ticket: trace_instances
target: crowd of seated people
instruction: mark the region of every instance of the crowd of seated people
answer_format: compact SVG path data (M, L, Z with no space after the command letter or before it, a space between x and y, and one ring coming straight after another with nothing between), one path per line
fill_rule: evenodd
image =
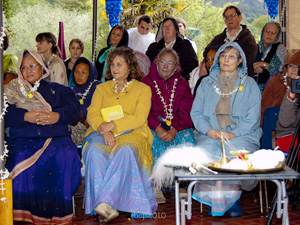
M85 166L85 214L98 215L100 222L106 223L118 217L120 211L131 213L131 218L150 218L155 214L158 204L166 202L161 190L155 190L149 178L153 165L168 149L181 145L199 146L212 161L218 160L222 153L221 136L225 137L237 149L246 149L253 152L260 148L263 113L267 107L282 105L276 131L276 143L283 151L288 151L299 117L299 96L291 91L291 79L299 79L300 52L291 54L285 59L287 52L281 42L281 26L276 22L270 21L262 27L261 38L257 45L249 29L241 23L243 13L235 6L227 6L222 14L226 27L222 33L216 35L203 51L203 59L198 66L195 43L184 37L185 23L184 19L168 17L160 23L155 39L151 31L153 24L151 17L145 15L139 19L136 27L129 31L122 25L113 26L107 38L107 45L100 50L94 63L83 57L84 49L83 41L77 38L72 39L69 44L70 58L63 62L60 58L60 53L55 35L49 31L36 35L37 51L24 50L19 57L9 54L4 56L5 92L8 98L8 108L5 118L6 137L9 153L6 164L13 182L14 220L41 224L52 223L59 224L72 222L73 214L72 198L81 180L81 165L77 147L82 146L83 162ZM196 185L193 194L194 199L209 206L209 215L222 216L227 212L230 217L242 216L240 201L241 191L255 188L256 182L209 182ZM231 150L226 145L226 154ZM218 196L214 191L218 186Z

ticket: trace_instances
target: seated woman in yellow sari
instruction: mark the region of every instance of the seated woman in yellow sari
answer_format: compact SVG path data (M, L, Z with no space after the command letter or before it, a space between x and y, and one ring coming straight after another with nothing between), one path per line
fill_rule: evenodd
M142 77L137 60L132 49L124 47L120 47L111 51L108 55L106 77L109 81L99 84L94 93L91 104L88 109L87 120L90 126L87 132L87 136L84 140L83 145L83 157L86 168L85 171L85 214L96 213L107 222L115 218L119 215L118 211L123 211L131 213L131 217L136 218L141 218L150 217L156 212L157 204L149 178L153 162L151 148L153 138L150 130L147 124L147 119L151 105L151 91L149 87L139 81ZM105 114L102 114L103 109L108 109L113 106L121 108L124 115L110 121L104 121Z

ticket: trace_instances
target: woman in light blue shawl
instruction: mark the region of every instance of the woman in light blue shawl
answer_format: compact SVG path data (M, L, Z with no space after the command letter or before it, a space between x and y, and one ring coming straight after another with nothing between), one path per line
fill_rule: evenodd
M210 70L210 75L204 78L200 84L192 107L191 114L192 119L197 132L197 144L205 153L211 161L216 161L220 159L222 152L221 134L228 139L237 150L244 149L252 152L259 149L260 146L259 141L262 134L260 123L261 94L255 80L247 75L246 57L242 49L236 42L223 44L216 54L213 65ZM241 187L239 183L235 182L223 182L219 181L215 184L209 183L196 185L194 191L193 198L205 204L209 205L213 216L223 216L227 210L230 217L241 216L242 214L239 199L241 195ZM249 190L253 188L254 182L241 183L243 189ZM231 148L225 144L226 155L230 155Z

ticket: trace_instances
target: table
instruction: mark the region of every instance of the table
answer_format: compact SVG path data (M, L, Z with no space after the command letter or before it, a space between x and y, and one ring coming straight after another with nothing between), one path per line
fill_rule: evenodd
M289 225L288 208L288 198L286 192L286 185L284 179L300 179L300 174L293 170L289 167L285 166L283 170L266 173L251 173L247 174L243 173L234 173L218 172L218 174L213 174L206 171L200 171L195 174L191 174L188 169L174 169L175 191L175 203L176 221L176 225L185 225L185 215L190 221L192 214L192 192L193 186L197 183L201 181L215 181L254 180L269 180L275 183L278 189L277 194L277 209L276 214L278 219L282 217L282 225ZM187 193L187 199L184 198L180 199L179 188L179 182L186 181L190 182L188 186ZM180 217L180 210L182 215ZM181 204L181 210L180 208L180 202Z

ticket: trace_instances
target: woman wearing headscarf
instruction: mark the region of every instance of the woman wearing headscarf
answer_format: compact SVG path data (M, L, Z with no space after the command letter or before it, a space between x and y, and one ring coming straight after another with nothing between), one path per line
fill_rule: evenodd
M5 121L7 143L9 152L7 157L6 166L10 173L10 177L13 181L14 217L14 221L24 221L36 224L65 224L72 221L73 213L72 197L81 181L81 175L80 171L81 163L78 156L77 149L70 136L69 125L77 123L79 119L79 104L75 97L73 91L69 88L57 83L49 82L45 80L49 75L49 71L38 53L25 49L19 58L18 65L18 78L11 81L7 86L5 92L7 96L8 106Z
M261 38L258 44L258 52L254 64L253 64L256 80L259 85L263 87L270 77L280 72L281 69L284 63L287 52L285 46L280 43L281 39L281 27L279 23L274 21L269 21L271 22L266 23L263 28L261 34Z
M189 75L192 70L198 66L198 59L196 54L189 40L185 39L179 32L178 24L174 18L168 18L170 17L164 19L161 23L158 31L156 37L156 42L152 43L148 48L146 54L149 58L152 63L160 51L164 48L172 48L178 54L181 67L181 74L186 81L190 80L189 79Z
M76 61L72 69L71 78L74 85L72 88L75 93L76 98L80 104L80 118L79 122L76 126L72 126L72 138L77 146L82 144L83 138L86 131L89 126L86 119L87 117L87 109L91 103L92 97L97 85L101 83L100 81L96 80L98 75L96 69L92 63L87 59L83 57L79 57Z
M192 107L191 114L192 119L197 132L197 146L201 148L207 157L213 162L218 161L222 155L223 149L221 139L223 137L229 141L236 150L244 149L252 152L259 149L260 145L259 141L262 134L262 131L259 125L260 119L261 96L257 85L253 79L247 75L247 66L246 57L240 46L236 42L223 44L216 54L212 68L210 70L210 75L204 78L200 84ZM202 183L195 186L193 197L194 199L210 206L212 216L223 216L227 210L231 217L242 216L242 211L239 200L242 191L240 183L234 182L217 181L217 183ZM241 184L243 189L250 190L254 187L255 182L248 181ZM231 147L226 145L224 146L227 155L230 155Z
M190 115L192 105L194 98L189 89L188 83L181 77L180 65L178 57L175 51L171 49L165 48L159 54L152 64L150 72L142 81L150 87L152 92L152 100L151 109L148 118L148 123L154 138L152 147L152 151L154 162L169 148L182 144L195 144L195 141L193 133L193 124Z
M298 50L298 52L290 54L287 58L282 68L282 73L277 75L273 77L266 87L262 94L261 109L261 128L263 124L264 113L266 108L271 107L280 106L286 94L290 88L291 84L291 79L297 79L298 75L299 68L300 62L300 53Z
M97 70L98 76L98 80L102 81L100 82L105 82L106 80L105 75L107 67L106 61L108 53L112 50L118 47L123 46L127 47L129 38L128 33L125 27L121 25L115 25L111 30L108 36L107 41L107 47L101 49L96 59L95 66Z

